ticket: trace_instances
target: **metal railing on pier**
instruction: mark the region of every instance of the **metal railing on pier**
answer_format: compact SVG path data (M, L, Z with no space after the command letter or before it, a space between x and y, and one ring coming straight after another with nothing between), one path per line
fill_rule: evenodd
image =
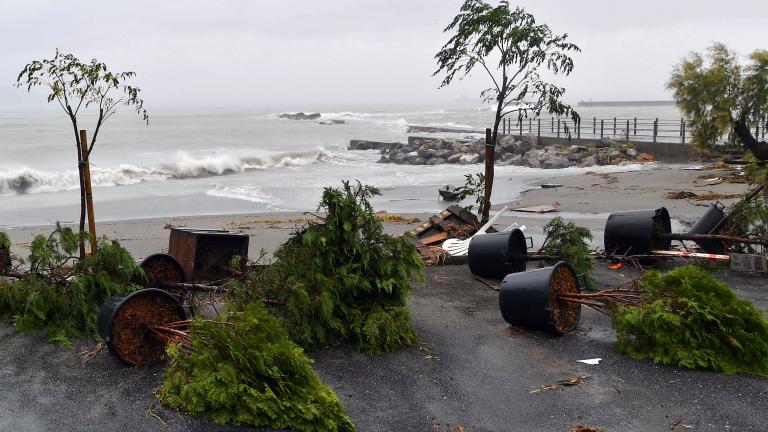
M643 118L634 117L630 118L613 117L609 118L582 118L575 122L571 119L552 117L548 118L525 118L521 119L507 118L503 119L500 127L502 134L534 134L540 137L552 137L594 139L599 139L606 137L617 140L674 143L685 143L690 140L692 130L684 118L677 119ZM755 137L765 139L766 131L766 123L756 122L755 131Z

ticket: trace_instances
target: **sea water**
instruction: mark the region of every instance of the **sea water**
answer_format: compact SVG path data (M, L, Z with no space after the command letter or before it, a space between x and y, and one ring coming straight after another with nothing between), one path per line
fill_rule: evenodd
M493 113L488 107L418 108L367 108L323 110L318 121L279 119L279 113L298 111L286 109L159 109L151 111L150 124L146 125L133 113L124 111L109 120L100 132L90 160L97 220L117 220L177 216L315 210L324 187L340 186L342 180L356 180L381 188L382 195L374 199L375 209L393 212L436 212L448 205L438 199L437 187L447 184L462 185L466 174L483 172L483 164L422 166L381 164L379 151L347 151L350 139L407 142L409 125L463 128L481 130L492 125ZM77 220L79 213L79 192L73 128L63 111L0 113L0 226L34 225ZM512 201L534 181L593 170L611 172L650 168L634 165L618 167L576 168L548 170L511 166L497 166L493 203ZM584 118L603 117L680 118L675 107L583 108L581 113ZM91 132L93 117L84 116L79 126ZM319 121L344 120L345 124L321 125ZM463 138L469 134L428 134Z

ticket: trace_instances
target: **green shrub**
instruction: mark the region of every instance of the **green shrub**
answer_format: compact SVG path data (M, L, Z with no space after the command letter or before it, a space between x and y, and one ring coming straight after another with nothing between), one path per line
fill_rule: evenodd
M587 241L593 238L590 230L576 225L572 222L566 222L560 217L555 217L548 223L543 228L545 239L539 252L540 254L557 256L562 260L569 262L578 275L583 275L587 284L587 288L594 286L590 273L592 269L592 261Z
M11 246L11 242L9 237L6 232L1 232L0 230L0 249L4 248L9 250Z
M312 349L335 344L350 340L366 353L377 354L416 344L418 337L412 327L405 303L410 293L410 281L423 279L423 262L409 238L390 236L384 232L381 221L377 219L368 199L380 193L375 188L358 184L354 186L345 181L341 189L325 188L319 208L327 214L318 222L311 222L274 253L277 261L251 284L252 293L283 301L286 305L280 309L280 315L291 338L303 347ZM246 303L241 300L235 304Z
M653 298L652 302L640 306L620 307L615 311L614 322L618 337L617 349L637 359L648 359L656 363L693 368L704 368L727 374L744 373L768 376L768 322L750 302L737 298L730 288L695 266L687 265L663 274L656 271L647 272L639 281L640 288Z
M303 431L353 431L354 427L333 391L321 383L311 367L312 362L297 345L292 342L278 321L259 301L254 301L241 312L231 312L218 321L195 320L191 327L192 353L183 353L177 344L168 348L171 361L165 372L164 384L159 397L170 407L206 417L220 423L293 429Z
M69 228L58 227L50 237L38 236L32 241L28 260L30 270L27 276L17 280L0 282L0 318L13 322L19 331L28 331L42 329L51 340L71 347L70 337L98 340L100 338L96 326L96 317L101 306L109 298L117 294L138 289L132 282L141 272L128 251L121 247L117 241L99 240L96 252L81 261L74 259L78 249L78 236Z

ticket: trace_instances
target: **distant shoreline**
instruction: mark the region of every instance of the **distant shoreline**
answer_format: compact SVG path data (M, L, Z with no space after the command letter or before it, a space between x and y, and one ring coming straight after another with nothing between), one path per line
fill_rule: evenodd
M579 101L577 107L623 107L646 106L675 106L675 101Z

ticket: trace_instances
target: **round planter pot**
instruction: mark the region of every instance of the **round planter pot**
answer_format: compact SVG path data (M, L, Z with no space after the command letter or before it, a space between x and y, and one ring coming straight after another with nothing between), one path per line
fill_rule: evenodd
M715 227L726 217L724 211L724 205L718 201L710 206L704 214L689 231L690 234L710 234ZM710 254L723 254L726 250L726 244L722 242L707 240L696 240L696 242L701 249Z
M669 214L665 206L655 209L636 210L617 212L610 214L605 224L604 247L607 254L624 255L640 255L649 254L653 249L666 250L671 249L671 240L657 238L658 234L671 233L671 223Z
M146 281L140 284L150 287L157 288L162 288L166 287L170 284L186 282L186 277L183 268L176 258L168 254L162 253L156 253L145 258L139 265L144 270L146 277Z
M102 305L97 318L97 327L110 352L126 364L133 366L138 366L154 362L164 357L166 344L149 334L149 328L187 319L187 315L179 301L172 295L160 289L149 288L133 292L121 294L112 297Z
M472 237L468 250L468 263L470 271L474 274L488 279L501 279L510 273L523 272L526 268L526 262L524 258L527 253L526 239L522 231L514 228L512 231L479 235Z
M579 304L556 300L559 293L573 293L580 292L577 275L568 262L561 261L553 266L507 275L502 282L499 294L499 306L503 317L506 322L512 325L542 330L558 335L563 335L573 330L579 322L581 308Z

